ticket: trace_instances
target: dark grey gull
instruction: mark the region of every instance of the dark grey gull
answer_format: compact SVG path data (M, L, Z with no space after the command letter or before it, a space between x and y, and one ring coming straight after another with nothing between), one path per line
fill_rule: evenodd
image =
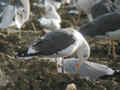
M97 3L91 7L90 12L92 16L93 19L97 18L99 16L104 15L104 14L113 12L117 10L117 8L111 0L101 0L101 1Z
M66 28L61 30L50 32L48 33L36 40L32 42L32 43L27 49L23 51L18 53L17 56L17 57L28 58L29 60L29 57L36 56L53 57L53 58L60 57L65 57L70 56L76 52L82 62L82 59L86 57L86 58L89 57L88 50L90 51L90 49L86 40L85 39L79 32L72 28ZM79 61L78 63L78 68L79 66ZM83 50L85 51L82 51Z
M117 8L119 12L120 8L120 0L111 0Z
M119 21L120 17L120 13L118 12L114 12L110 13L100 16L97 18L92 22L86 23L88 24L82 25L81 24L80 29L79 31L84 35L90 36L93 37L104 38L114 40L120 40L120 19ZM115 51L113 51L113 55L115 58ZM115 48L114 46L113 49Z
M97 18L92 22L90 22L86 24L80 26L80 30L79 30L83 35L87 35L93 37L100 37L98 36L102 37L101 36L105 37L103 36L108 37L111 39L116 40L120 40L120 29L119 31L120 27L120 19L119 21L120 17L120 13L118 12L111 12L113 13L109 13L101 16Z

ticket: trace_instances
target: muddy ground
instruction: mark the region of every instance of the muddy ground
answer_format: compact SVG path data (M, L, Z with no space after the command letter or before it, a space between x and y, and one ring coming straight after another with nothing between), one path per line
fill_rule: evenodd
M13 27L6 30L1 30L0 33L0 70L1 68L0 77L0 90L65 90L66 86L70 83L75 83L77 87L78 90L120 90L120 76L104 79L99 79L95 81L91 81L83 79L81 79L77 73L75 74L69 74L57 73L56 70L56 63L53 62L49 62L48 60L41 59L40 57L34 57L33 59L26 61L23 59L19 59L15 58L16 53L24 48L31 43L31 40L35 40L34 39L39 37L44 34L42 31L42 29L39 24L36 20L41 14L41 12L38 12L39 8L31 6L32 13L30 20L25 24L21 30L18 30L19 32L14 32L12 31L17 29ZM108 57L107 52L110 47L108 43L106 43L106 40L102 40L90 39L86 38L88 41L91 47L91 57L88 59L91 61L104 64L109 66L110 67L120 69L120 58L113 59L111 53ZM68 13L61 10L58 11L63 19L62 23L62 27L68 27L72 25L75 26L80 25L87 22L87 18L83 12L82 14L79 20L78 21L79 16L77 15L73 16L66 14ZM119 41L117 41L116 44L116 53L120 55ZM37 16L33 16L36 15L33 13L37 13ZM9 32L6 31L8 30Z

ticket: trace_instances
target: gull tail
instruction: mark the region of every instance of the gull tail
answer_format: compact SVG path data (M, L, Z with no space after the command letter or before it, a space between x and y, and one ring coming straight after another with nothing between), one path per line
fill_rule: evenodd
M27 59L31 59L33 55L32 54L28 54L28 49L25 49L25 50L17 52L17 53L15 57L18 58Z
M107 79L108 78L120 76L120 70L114 70L113 74L101 76L100 78L103 79Z
M114 70L114 74L113 72L112 77L120 76L120 70Z

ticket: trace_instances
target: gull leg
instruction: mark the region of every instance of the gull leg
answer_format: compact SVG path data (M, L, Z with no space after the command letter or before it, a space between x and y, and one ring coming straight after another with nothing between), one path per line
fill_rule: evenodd
M80 21L81 16L81 12L79 12L78 17L79 18L75 21L76 23L76 25L77 27Z
M64 74L64 57L62 57L62 71Z
M82 11L79 9L77 9L79 12L77 20L76 21L75 20L77 27L80 21Z
M80 60L79 60L76 65L77 68L80 69Z
M81 12L79 12L77 24L80 22L81 14Z
M37 30L34 23L31 23L34 31L35 31L36 34Z
M108 40L109 47L108 50L108 54L106 55L111 56L111 48L112 44L111 40Z
M19 33L18 37L21 39L22 37L22 30L20 30Z
M112 39L112 55L114 59L117 57L116 52L115 43Z
M56 58L57 67L56 65L57 69L57 72L61 73L62 71L62 67L63 67L62 63L62 59L64 58L60 57L58 58Z
M82 59L81 56L79 60L76 64L76 66L79 70L80 69L80 65L82 60L80 59Z
M9 30L8 28L7 30L7 36L9 36L10 35Z
M90 22L94 21L93 20L93 18L91 14L89 12L87 15Z
M76 26L77 25L76 21L74 17L72 17L73 24Z
M72 20L74 25L77 26L78 26L79 20L80 22L81 10L77 9L79 12L77 20L76 17L73 17Z
M96 37L94 42L95 44L95 51L97 48L97 42L95 41L97 41Z
M94 44L95 52L98 48L98 45L97 44L98 38L94 38ZM97 53L93 54L96 55L96 54Z
M57 72L58 70L58 65L57 58L55 58L56 64Z

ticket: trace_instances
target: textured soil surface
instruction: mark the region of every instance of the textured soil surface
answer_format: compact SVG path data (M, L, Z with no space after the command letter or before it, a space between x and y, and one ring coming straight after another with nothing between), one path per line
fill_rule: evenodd
M68 74L58 73L57 74L56 67L56 63L52 62L47 61L49 60L42 59L39 57L34 57L30 60L19 59L15 58L15 54L16 55L18 51L22 51L24 48L30 44L32 40L39 37L44 34L43 30L42 29L37 21L37 17L40 17L42 14L42 9L35 7L31 6L32 14L30 20L24 25L22 29L17 32L12 32L17 29L15 28L9 28L7 33L7 30L1 30L0 33L0 70L1 68L0 77L0 90L65 90L68 84L73 83L77 86L77 90L120 90L120 76L115 77L111 78L102 79L98 79L94 81L87 80L85 79L81 79L79 74L76 73L72 74L66 73ZM107 54L109 48L111 48L107 42L107 40L97 40L93 38L89 38L89 39L86 37L91 47L91 56L88 61L91 61L107 65L112 68L115 68L120 69L120 58L113 59L111 54ZM84 13L81 13L81 17L79 19L79 14L78 16L76 15L72 16L67 13L68 12L63 12L62 9L58 10L62 18L63 18L62 23L62 27L68 27L72 25L75 26L80 25L87 22L87 19ZM119 56L120 54L119 41L116 41L116 51ZM31 1L32 5L33 1ZM40 12L37 11L39 10Z

